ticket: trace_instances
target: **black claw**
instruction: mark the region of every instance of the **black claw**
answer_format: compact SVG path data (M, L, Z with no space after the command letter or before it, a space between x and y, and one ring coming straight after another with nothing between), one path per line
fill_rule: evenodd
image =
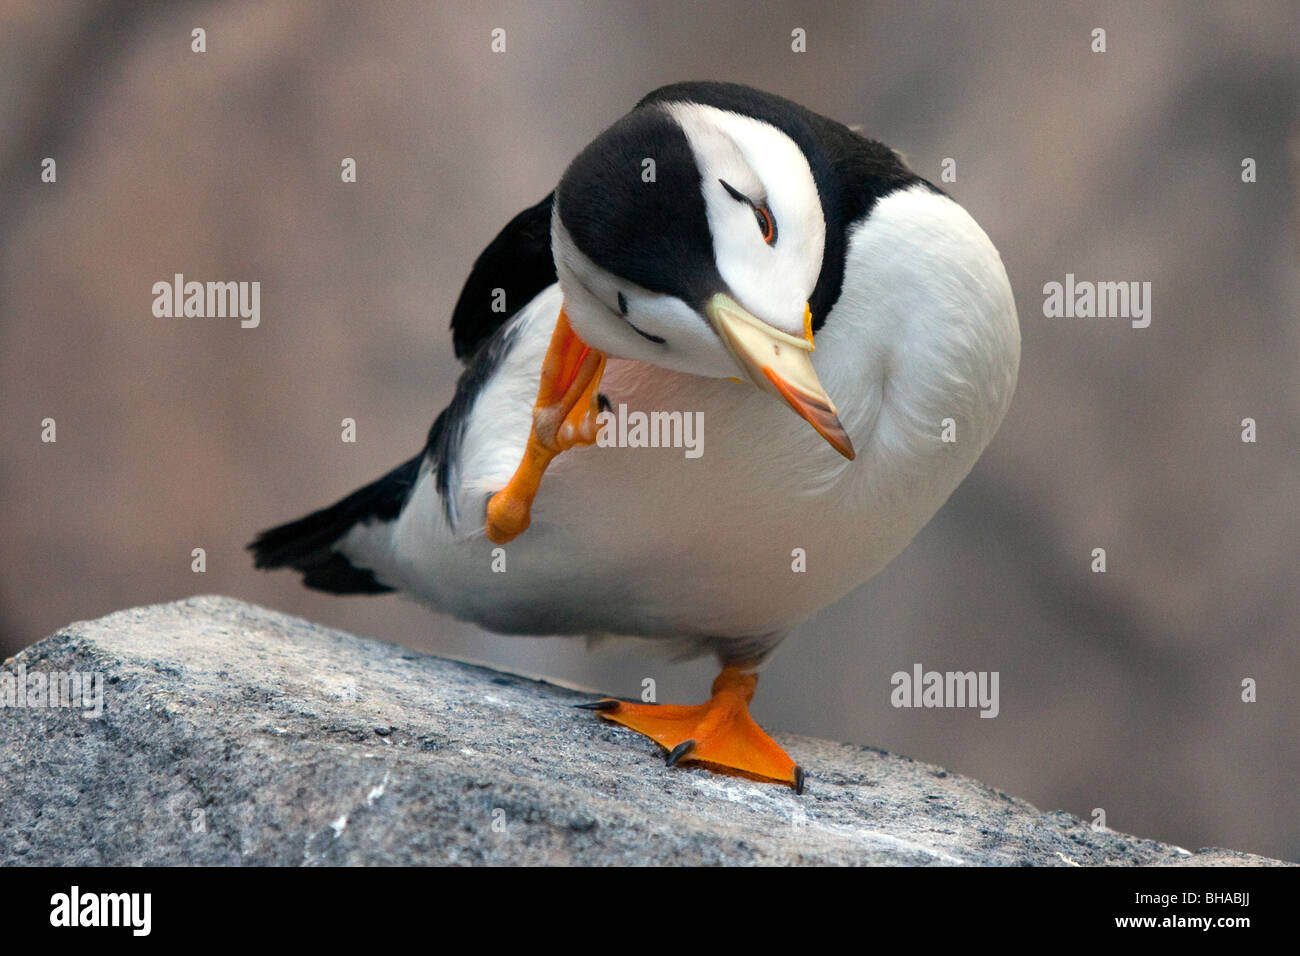
M804 790L805 776L804 772L801 767L796 766L795 771L795 791L797 795L802 795Z
M577 709L581 709L593 711L611 711L617 709L621 703L617 700L611 699L602 699L602 700L574 705Z
M671 767L676 766L680 760L684 758L695 745L695 740L687 740L676 746L666 757L666 766Z
M604 393L598 393L597 398L599 408L601 412L606 412L611 411L612 407L610 400Z

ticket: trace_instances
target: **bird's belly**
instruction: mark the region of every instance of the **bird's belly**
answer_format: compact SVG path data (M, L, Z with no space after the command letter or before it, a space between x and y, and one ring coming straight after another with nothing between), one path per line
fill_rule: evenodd
M533 526L499 553L501 572L488 572L490 543L480 539L445 573L458 579L457 594L477 596L457 613L498 631L541 633L612 633L650 636L744 638L779 634L872 576L907 544L961 478L930 466L873 459L870 434L854 435L861 453L853 463L843 459L789 409L750 388L682 375L623 375L613 366L603 388L614 406L617 445L573 450L558 457L546 474L533 507ZM638 447L635 412L678 412L692 423L694 447Z

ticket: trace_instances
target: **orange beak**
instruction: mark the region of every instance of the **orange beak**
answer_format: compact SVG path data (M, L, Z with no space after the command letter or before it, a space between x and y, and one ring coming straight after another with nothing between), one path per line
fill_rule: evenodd
M840 421L833 403L820 382L809 357L813 346L810 329L803 339L786 333L762 322L725 294L715 294L706 305L705 314L751 382L757 387L780 397L845 458L852 460L856 456L851 440Z

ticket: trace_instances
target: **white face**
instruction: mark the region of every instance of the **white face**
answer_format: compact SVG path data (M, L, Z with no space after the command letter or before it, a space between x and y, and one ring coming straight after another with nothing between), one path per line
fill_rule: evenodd
M774 127L749 117L698 104L676 103L664 107L686 134L699 173L716 269L725 287L711 291L728 294L755 317L783 333L803 338L805 309L820 274L825 240L825 222L813 176L804 154L790 138ZM678 297L648 291L600 268L578 250L556 214L552 230L557 269L571 326L585 342L608 354L711 377L736 377L736 362L704 316Z

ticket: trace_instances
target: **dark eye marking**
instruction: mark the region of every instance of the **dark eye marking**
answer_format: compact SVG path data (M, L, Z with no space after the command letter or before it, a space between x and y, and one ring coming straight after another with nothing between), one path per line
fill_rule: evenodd
M629 321L628 324L633 330L646 339L657 344L665 344L666 340L664 338L645 332Z
M625 295L620 291L617 295L617 301L620 312L629 326L640 335L648 340L658 344L665 344L666 340L663 338L643 331L627 319L628 307L627 301Z
M768 245L774 245L777 238L776 220L766 205L760 205L732 186L724 180L719 179L720 183L732 198L750 207L754 213L763 239Z
M754 204L752 200L729 184L725 180L719 179L720 183L732 198L737 201L753 207Z

